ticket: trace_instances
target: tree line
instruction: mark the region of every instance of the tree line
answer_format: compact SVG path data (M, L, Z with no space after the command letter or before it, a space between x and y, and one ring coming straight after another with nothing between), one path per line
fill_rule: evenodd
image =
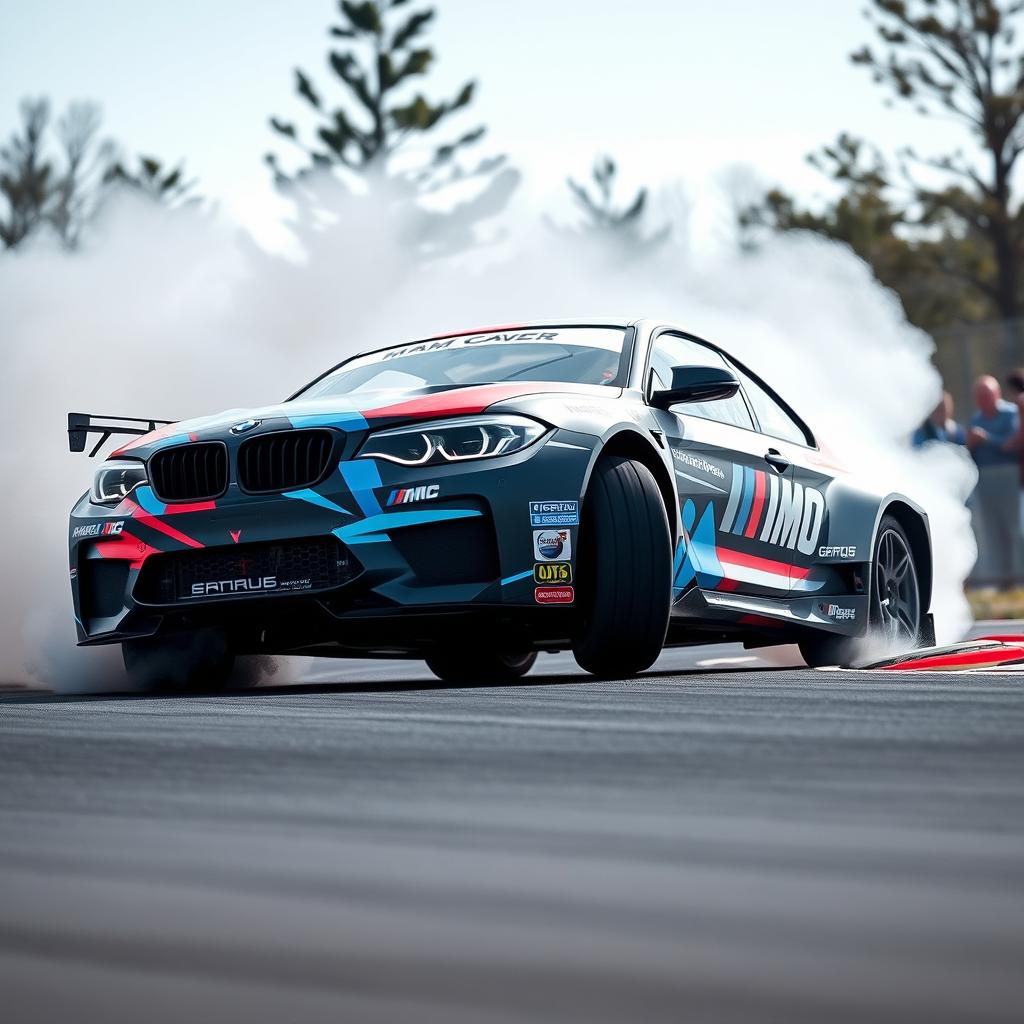
M1020 36L1024 0L868 0L873 41L852 51L850 60L870 73L891 104L905 104L913 117L943 117L961 128L964 145L948 153L882 152L869 141L843 132L808 159L839 188L837 197L822 206L805 205L782 187L771 188L737 210L739 247L755 251L771 235L808 231L846 244L867 262L880 282L898 293L910 321L928 330L994 319L1016 322L1024 313L1024 224L1017 171L1024 148L1024 45ZM425 86L437 57L429 38L436 11L404 0L339 0L324 72L294 71L295 107L305 111L305 130L292 115L274 115L268 122L278 146L264 157L275 184L311 212L327 180L350 195L375 195L402 216L416 250L425 257L462 249L476 240L478 227L501 211L518 184L519 174L504 155L484 152L485 126L453 127L474 101L478 84L470 79L450 96L430 96ZM133 188L169 204L201 200L182 164L168 166L152 155L129 157L102 135L96 106L75 103L55 120L45 99L21 103L19 126L0 150L0 243L9 249L46 226L71 248L77 245L114 185ZM668 237L668 225L650 227L647 188L620 200L615 159L599 155L587 180L566 180L579 217L571 226L552 225L629 258L655 250Z
M504 155L467 156L480 148L486 129L480 124L453 134L446 131L452 118L472 105L478 85L469 80L452 96L430 99L421 87L437 57L427 38L437 12L432 7L414 7L405 0L338 0L338 21L328 27L327 81L299 68L295 70L294 92L315 120L312 132L305 135L292 117L271 116L269 126L290 154L267 153L265 159L276 186L308 209L316 204L328 179L352 194L378 194L414 231L413 245L425 256L457 251L473 243L477 226L500 212L518 184L519 175ZM76 247L115 186L129 187L165 203L200 202L195 182L187 178L183 164L168 166L150 154L127 159L113 141L101 137L99 108L93 103L74 103L56 120L46 99L22 100L18 126L0 150L0 246L14 248L38 230L49 229L69 248ZM621 205L615 200L617 166L609 156L596 159L590 183L567 182L581 213L581 224L569 229L641 250L663 240L668 228L644 234L647 194L643 188Z
M867 11L874 39L850 53L851 61L869 72L890 105L905 105L913 116L950 121L962 134L963 143L950 152L919 153L908 147L886 155L868 141L844 133L809 157L811 163L840 187L840 195L822 209L810 209L782 188L773 188L738 213L742 244L755 249L770 234L807 230L847 244L869 264L878 280L898 293L910 321L928 330L987 320L1019 321L1024 313L1024 225L1017 168L1024 149L1024 48L1020 34L1024 2L1001 0L871 0Z

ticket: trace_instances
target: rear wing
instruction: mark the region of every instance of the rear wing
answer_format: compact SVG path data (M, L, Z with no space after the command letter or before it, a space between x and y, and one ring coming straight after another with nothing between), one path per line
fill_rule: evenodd
M95 456L112 435L142 436L160 427L177 422L148 418L130 418L77 413L68 413L68 426L69 448L71 452L81 452L85 451L88 434L97 434L101 437L89 453L90 458Z

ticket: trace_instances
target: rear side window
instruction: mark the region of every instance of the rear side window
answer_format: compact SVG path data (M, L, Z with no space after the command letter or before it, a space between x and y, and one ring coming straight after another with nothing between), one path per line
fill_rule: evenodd
M670 387L673 366L706 366L732 369L718 352L678 335L662 334L655 341L650 354L650 370L654 373L654 390L666 390ZM683 403L673 407L671 411L678 415L692 416L753 430L754 426L741 393L737 392L733 397L712 402L694 403Z
M733 366L735 371L739 377L752 407L759 422L761 432L770 436L805 446L813 444L806 432L780 404L777 400L738 366Z

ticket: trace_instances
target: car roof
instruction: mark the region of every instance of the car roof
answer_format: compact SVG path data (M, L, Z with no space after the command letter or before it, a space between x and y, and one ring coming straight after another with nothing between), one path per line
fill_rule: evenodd
M624 330L633 323L634 319L618 317L591 317L589 318L552 318L495 325L488 325L430 335L405 344L414 344L420 341L428 341L489 332L532 330L547 327L606 327Z

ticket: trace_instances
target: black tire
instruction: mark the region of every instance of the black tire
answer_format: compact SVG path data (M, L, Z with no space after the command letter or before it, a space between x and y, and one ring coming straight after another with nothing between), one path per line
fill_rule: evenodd
M534 665L537 656L536 652L504 653L493 651L444 651L433 653L425 658L426 664L433 674L445 682L464 684L469 683L508 683L516 681L526 675Z
M181 634L160 638L134 640L122 643L122 655L125 667L135 687L153 691L167 691L180 692L221 690L227 687L231 678L235 659L222 634L215 630L202 630L195 633Z
M577 604L582 620L572 649L579 667L599 677L629 677L650 667L662 651L668 626L672 596L671 536L663 499L653 475L643 464L615 456L601 459L595 469L584 503L577 557Z
M827 635L809 637L799 643L801 653L810 668L834 665L847 666L869 657L882 658L908 652L922 646L926 639L926 622L921 600L919 577L910 542L901 524L893 516L883 516L877 532L871 566L871 598L867 633L860 637L843 637Z

